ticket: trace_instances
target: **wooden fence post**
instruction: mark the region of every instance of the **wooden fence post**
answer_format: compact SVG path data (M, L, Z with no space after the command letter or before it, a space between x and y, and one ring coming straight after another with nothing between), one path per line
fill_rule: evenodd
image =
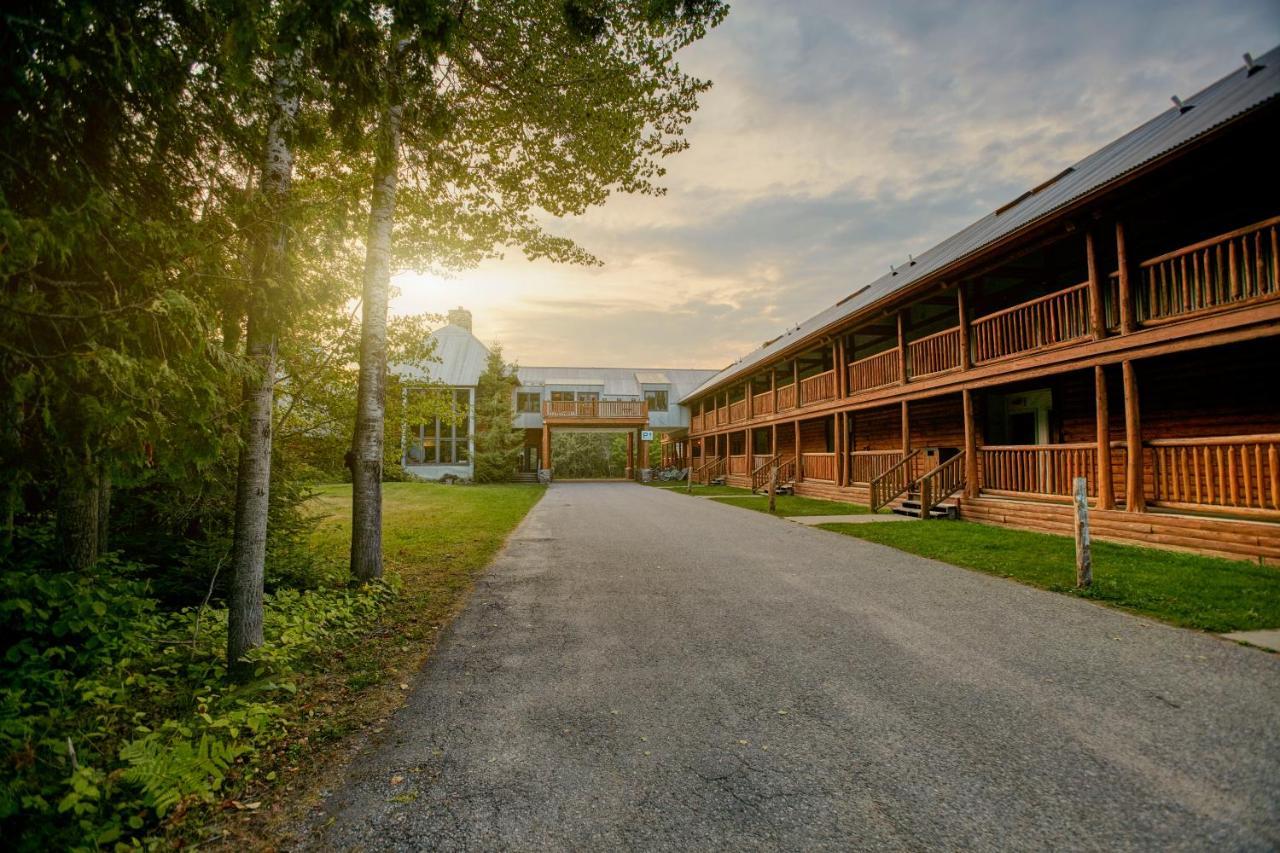
M1076 477L1073 484L1073 502L1074 506L1073 521L1075 544L1076 570L1076 587L1080 589L1088 588L1092 582L1091 548L1088 521L1087 490L1087 479L1082 477Z
M771 467L768 489L769 502L768 507L768 511L772 514L776 513L776 494L778 479L778 466L776 464Z

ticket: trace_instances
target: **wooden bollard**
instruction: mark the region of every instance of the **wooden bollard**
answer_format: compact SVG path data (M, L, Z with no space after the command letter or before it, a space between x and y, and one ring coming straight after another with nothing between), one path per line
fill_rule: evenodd
M1087 482L1085 478L1074 478L1073 489L1073 524L1075 544L1076 570L1076 588L1081 589L1088 588L1092 582L1091 546L1088 522L1087 489Z

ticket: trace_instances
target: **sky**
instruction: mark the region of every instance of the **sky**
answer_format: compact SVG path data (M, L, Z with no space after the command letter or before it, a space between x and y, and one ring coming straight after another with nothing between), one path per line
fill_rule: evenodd
M459 305L472 310L475 334L487 343L501 343L507 358L526 365L720 368L898 264L916 255L1170 106L1170 95L1189 96L1242 64L1245 50L1257 56L1280 44L1280 0L1047 2L859 2L855 0L734 0L727 20L679 57L684 71L713 81L687 133L690 149L666 160L665 197L616 196L579 218L546 220L550 230L574 239L605 263L592 268L526 261L517 249L447 279L406 269L396 274L393 313L443 312Z

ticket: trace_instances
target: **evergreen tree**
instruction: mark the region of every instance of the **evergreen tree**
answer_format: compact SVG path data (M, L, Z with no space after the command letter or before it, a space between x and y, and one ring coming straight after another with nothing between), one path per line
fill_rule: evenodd
M485 371L478 381L475 412L476 434L475 438L474 479L481 483L506 481L514 473L523 441L521 433L514 426L514 391L518 384L514 367L503 362L501 346L495 345L491 350Z

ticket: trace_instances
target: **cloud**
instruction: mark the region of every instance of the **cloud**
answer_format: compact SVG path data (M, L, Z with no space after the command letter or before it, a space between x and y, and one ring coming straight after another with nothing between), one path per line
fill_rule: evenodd
M1280 11L1271 0L1224 2L846 2L835 0L768 4L741 0L724 24L681 58L686 71L715 81L690 129L691 149L670 161L666 197L617 198L581 217L548 225L580 242L607 262L599 269L564 268L507 257L446 281L405 273L394 309L405 312L469 305L481 337L501 339L510 355L528 364L720 367L878 276L887 266L919 253L1165 108L1170 94L1188 95L1233 69L1246 49L1258 55L1280 42Z

